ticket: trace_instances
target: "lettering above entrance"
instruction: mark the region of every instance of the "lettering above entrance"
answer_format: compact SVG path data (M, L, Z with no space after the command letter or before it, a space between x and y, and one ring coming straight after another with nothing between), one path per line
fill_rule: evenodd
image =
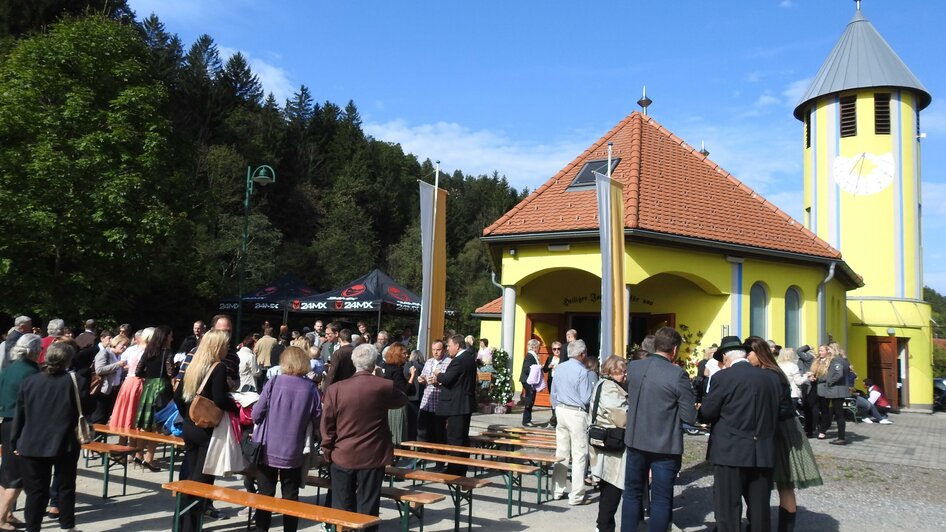
M587 303L596 303L600 301L601 297L600 293L593 292L586 295L564 296L562 302L565 307ZM654 306L654 301L631 294L630 299L631 303L640 303L649 306Z

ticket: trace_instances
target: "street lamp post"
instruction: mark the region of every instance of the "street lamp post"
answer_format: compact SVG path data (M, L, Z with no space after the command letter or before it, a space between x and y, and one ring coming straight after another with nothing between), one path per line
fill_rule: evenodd
M242 340L241 331L243 312L243 302L246 259L248 248L250 204L250 198L253 193L254 182L262 186L275 182L276 178L275 172L269 165L261 165L254 170L248 165L247 172L244 205L244 222L241 251L240 256L239 289L237 319L235 324L236 338L237 344Z

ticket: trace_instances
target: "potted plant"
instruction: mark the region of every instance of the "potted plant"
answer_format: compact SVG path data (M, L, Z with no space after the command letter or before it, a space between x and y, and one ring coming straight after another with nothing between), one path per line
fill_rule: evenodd
M512 398L513 394L511 372L509 365L509 356L506 351L498 349L493 349L493 365L494 371L492 385L490 391L490 398L493 409L493 413L500 414L505 414L508 410L507 405Z

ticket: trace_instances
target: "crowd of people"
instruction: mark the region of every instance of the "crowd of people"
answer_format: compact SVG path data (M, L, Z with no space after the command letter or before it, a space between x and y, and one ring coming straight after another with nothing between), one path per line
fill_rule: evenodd
M415 348L409 328L397 336L380 330L373 340L364 322L353 332L340 323L318 321L300 331L276 330L268 323L234 345L229 315L193 323L192 334L176 345L169 326L99 330L91 319L77 336L58 319L48 321L45 338L37 334L29 317L19 316L0 346L0 488L0 530L39 530L44 516L56 517L64 530L75 527L75 486L80 447L75 433L79 416L117 428L169 432L181 436L186 446L179 478L213 484L218 476L240 473L247 491L273 496L279 486L282 498L296 500L310 469L319 463L330 472L332 507L378 516L383 469L394 462L393 448L407 439L469 447L470 421L482 388L476 372L493 369L488 340L451 334L433 341L426 353ZM774 485L779 499L778 531L793 531L796 510L795 491L822 483L808 438L825 439L833 421L838 431L831 444L846 445L844 404L857 380L838 344L784 349L765 339L727 337L707 351L694 380L677 364L682 338L674 329L664 326L627 357L609 356L600 367L574 329L567 331L565 342L553 342L545 362L537 338L528 342L520 376L522 425L532 427L536 393L549 387L559 462L553 466L553 495L575 506L589 503L588 483L599 487L597 531L613 531L619 506L624 530L633 530L648 511L650 530L665 530L671 521L674 482L680 470L684 427L710 426L707 460L713 465L716 528L721 531L740 531L743 500L752 530L768 530L770 492ZM888 424L889 401L877 385L865 378L866 391L855 400L865 421ZM192 499L197 504L183 516L181 530L198 530L202 516L220 515L208 500ZM130 459L139 467L157 473L154 443L120 440L139 449ZM260 510L254 515L256 530L269 530L272 514ZM448 462L440 468L445 474L466 475L466 467ZM21 490L26 495L22 522L12 512ZM284 530L296 530L298 520L285 516ZM226 449L235 443L243 449L235 457Z
M231 317L217 314L207 325L200 319L193 324L192 334L176 345L171 329L163 325L132 331L129 325L101 331L91 319L77 336L59 318L48 321L45 337L38 335L29 316L18 317L0 345L0 433L3 457L0 467L0 530L39 530L44 517L56 518L63 530L75 527L75 490L80 444L75 431L80 417L115 428L172 433L184 439L184 456L179 478L211 484L221 475L243 474L246 490L274 496L278 484L282 498L296 500L311 467L326 465L332 479L332 507L378 515L383 468L393 462L393 447L407 438L468 445L470 419L476 403L478 363L472 337L451 335L432 344L429 358L415 347L410 328L395 336L379 330L374 340L363 321L352 331L337 322L316 321L311 329L276 331L268 322L234 346ZM154 472L162 470L155 460L155 443L124 438L118 442L139 449L130 458L137 467ZM195 506L182 516L181 530L198 530L202 517L221 515L209 501L187 497ZM272 514L260 510L252 516L257 530L269 530ZM12 510L22 490L26 494L23 522L15 517ZM297 519L285 515L283 530L296 530ZM465 475L465 468L453 466L446 471ZM243 447L234 457L233 444Z
M531 412L536 392L547 383L537 384L533 377L539 367L546 373L553 413L549 425L556 429L556 455L564 459L553 468L554 496L576 506L589 503L588 485L598 486L597 532L615 531L615 515L620 505L623 530L633 531L648 512L648 530L662 532L670 526L673 504L673 486L681 467L685 430L703 428L709 432L707 459L713 466L715 527L720 532L741 531L744 504L751 530L770 530L769 502L773 485L778 495L778 532L794 531L796 516L796 490L823 484L809 439L825 439L834 421L838 435L828 443L846 446L845 401L856 401L862 421L891 424L887 416L890 404L882 390L868 378L863 381L866 393L854 389L856 378L843 350L837 343L821 345L815 353L807 346L784 349L773 341L753 336L742 340L732 335L706 350L693 379L680 364L681 335L671 327L663 327L648 337L626 357L610 356L599 368L575 330L568 330L565 343L553 342L547 359L540 367L538 340L529 341L520 378L522 386L523 426L533 426Z

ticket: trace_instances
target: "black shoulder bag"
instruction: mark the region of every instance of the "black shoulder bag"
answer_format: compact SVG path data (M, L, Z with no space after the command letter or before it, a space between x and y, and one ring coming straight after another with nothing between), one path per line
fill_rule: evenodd
M625 446L624 438L625 434L625 428L617 428L619 427L608 428L597 425L597 413L604 382L601 382L596 392L592 410L591 419L592 423L589 427L589 442L591 446L609 451L620 451L624 450Z

